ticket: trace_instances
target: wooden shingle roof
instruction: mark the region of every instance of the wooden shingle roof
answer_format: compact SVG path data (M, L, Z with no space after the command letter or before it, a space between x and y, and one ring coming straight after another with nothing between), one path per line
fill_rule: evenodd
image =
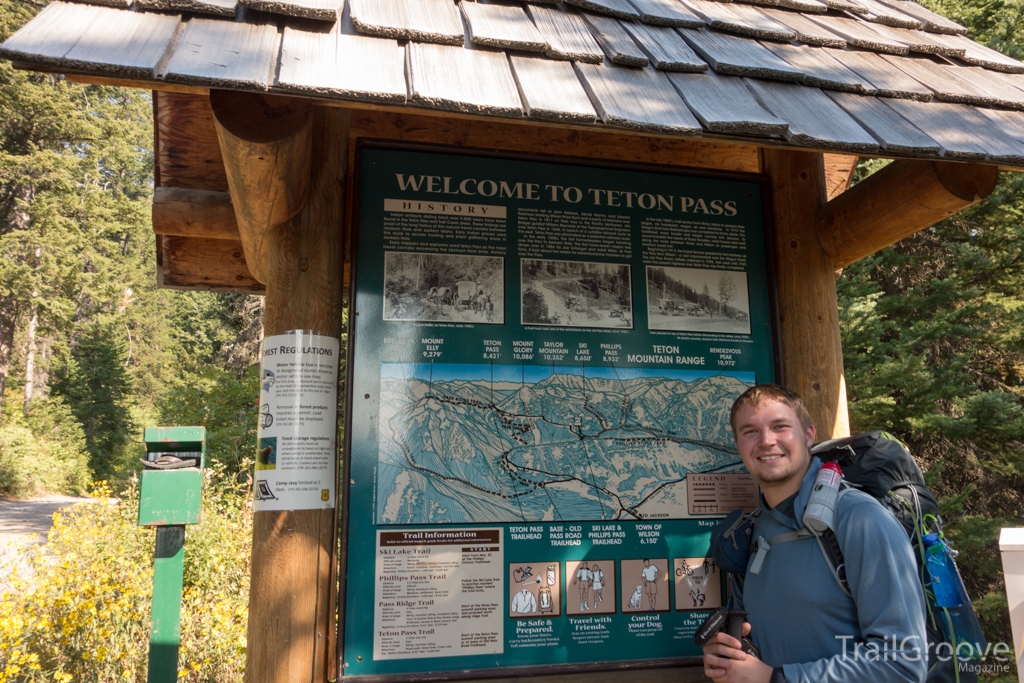
M0 55L24 67L126 79L161 90L162 84L299 94L318 98L451 111L518 120L544 120L683 136L726 136L795 147L865 154L978 160L1024 168L1024 64L967 39L966 29L908 0L753 0L749 3L700 0L95 0L98 4L55 0L0 47Z

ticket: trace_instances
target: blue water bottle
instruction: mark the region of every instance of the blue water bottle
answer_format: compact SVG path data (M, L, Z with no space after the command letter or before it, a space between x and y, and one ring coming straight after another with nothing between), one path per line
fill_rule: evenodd
M930 533L921 538L925 547L927 567L932 579L932 589L937 606L943 608L940 618L942 629L954 647L956 656L959 662L980 659L986 650L986 640L954 560L955 554L941 538L938 533Z
M970 603L957 568L953 559L953 552L941 538L938 533L931 533L923 536L922 540L926 550L927 567L932 579L932 588L937 605L948 608L960 607Z

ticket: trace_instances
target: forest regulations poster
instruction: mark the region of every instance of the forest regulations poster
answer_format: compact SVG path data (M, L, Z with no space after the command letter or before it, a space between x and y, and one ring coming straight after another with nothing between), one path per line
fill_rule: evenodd
M757 505L757 485L744 471L728 426L731 403L748 387L775 379L760 183L754 176L708 177L645 169L605 167L362 145L358 160L347 465L343 672L349 676L660 659L700 655L692 640L695 629L723 599L720 573L706 557L711 530L728 511Z

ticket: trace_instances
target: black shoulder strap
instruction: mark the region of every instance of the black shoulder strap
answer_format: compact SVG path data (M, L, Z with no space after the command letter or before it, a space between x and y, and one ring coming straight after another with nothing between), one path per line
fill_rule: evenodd
M846 575L844 558L835 533L832 529L826 529L825 531L817 535L819 545L834 574L841 588L847 595L852 597Z

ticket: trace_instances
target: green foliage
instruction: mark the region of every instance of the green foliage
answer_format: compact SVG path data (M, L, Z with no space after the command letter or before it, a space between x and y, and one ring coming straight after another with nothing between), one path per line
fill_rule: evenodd
M98 501L75 506L58 513L47 545L22 551L30 569L27 573L14 567L0 568L8 580L9 591L0 595L0 683L33 683L45 681L145 681L148 643L154 543L154 530L137 526L138 489L131 483L118 500L108 498L110 491L102 485L94 492ZM238 485L217 470L208 470L203 495L203 522L187 529L178 681L192 683L242 681L248 593L248 567L252 512L246 485Z
M75 417L85 430L87 449L90 455L90 466L98 476L105 479L114 473L125 459L124 448L136 427L132 422L130 408L132 389L130 376L127 369L127 349L119 330L112 324L95 323L85 332L71 351L56 367L52 390L65 399Z
M22 498L44 493L84 494L91 481L84 434L68 408L58 397L37 401L27 416L15 411L0 429L0 496Z
M948 536L960 552L958 562L987 636L994 642L1012 642L997 543L999 527L1024 525L1024 224L1024 180L1018 174L1003 174L993 195L975 207L846 268L838 284L846 375L854 430L886 427L906 441L927 470L928 483L938 494ZM1020 0L923 0L922 4L970 28L970 37L1015 57L1024 57L1024 3ZM861 162L856 176L859 181L886 164L882 159Z
M204 426L207 431L207 457L210 462L219 463L233 473L240 472L245 458L255 455L259 389L258 385L259 365L255 364L262 325L262 301L254 297L205 293L180 293L174 299L166 322L172 342L169 350L175 372L161 387L157 411L161 424Z
M149 217L153 167L151 102L147 94L131 90L71 84L59 77L14 71L6 61L0 67L0 302L14 301L20 330L33 312L38 314L42 353L37 353L36 404L49 392L61 397L85 435L90 465L98 477L125 480L137 465L140 426L161 421L176 424L208 425L214 458L238 466L239 458L254 441L255 417L246 417L240 376L253 361L261 327L261 308L256 297L157 290L154 281L155 258ZM30 17L28 6L0 1L0 34L5 35ZM8 368L0 357L0 376L11 370L9 386L24 386L25 358L21 342Z
M29 429L22 427L6 426L0 430L0 451L4 452L4 457L0 462L0 490L5 496L24 497L37 492L36 486L44 486L43 482L51 479L53 475L52 471L57 464L53 458L45 457L42 449Z
M6 61L0 67L0 214L7 228L0 237L0 284L4 293L18 300L22 310L39 309L44 331L64 331L99 312L116 312L123 300L125 285L146 277L142 265L153 265L148 252L148 207L152 181L151 116L149 98L131 90L73 85L56 77L13 71Z
M148 93L114 87L74 85L59 76L14 70L9 62L1 61L0 74L0 348L11 344L16 350L13 357L0 356L0 398L6 386L20 388L26 383L25 347L36 349L32 401L45 401L54 370L63 370L63 394L77 419L84 423L92 467L105 477L123 467L128 432L135 428L114 411L98 411L96 384L106 382L89 356L108 342L107 359L119 355L124 376L111 384L114 393L108 401L126 414L157 399L150 376L162 373L160 334L162 313L153 281L153 238L149 220L153 170L151 101ZM36 11L39 5L0 0L0 39L7 37ZM15 337L34 316L39 321L32 337ZM147 336L145 348L138 344L139 336ZM50 357L63 361L51 368ZM136 384L148 390L136 395Z
M161 420L163 424L204 426L207 431L207 457L209 462L218 463L234 472L242 471L244 456L255 453L259 383L259 366L252 366L240 375L232 371L220 369L211 365L175 383L162 407Z
M254 361L262 320L258 297L158 290L154 282L155 252L149 216L153 182L152 111L149 93L129 89L71 84L59 76L17 71L7 62L0 62L0 341L17 329L14 357L0 360L0 396L4 396L3 377L8 376L7 387L21 391L26 382L26 347L35 344L34 396L27 417L20 414L21 397L8 391L3 425L30 429L34 442L23 431L11 443L28 454L47 429L83 434L89 465L98 477L125 481L138 465L141 426L158 423L207 425L212 459L236 469L255 443L254 379L248 369ZM0 0L0 40L28 20L37 8L32 4ZM65 413L47 427L28 424L49 410L51 395ZM55 486L37 478L19 485L22 491L40 491ZM35 339L28 338L25 331L32 314L39 316ZM47 443L66 441L64 434L46 437ZM5 328L3 312L14 316ZM70 449L81 454L81 444Z

